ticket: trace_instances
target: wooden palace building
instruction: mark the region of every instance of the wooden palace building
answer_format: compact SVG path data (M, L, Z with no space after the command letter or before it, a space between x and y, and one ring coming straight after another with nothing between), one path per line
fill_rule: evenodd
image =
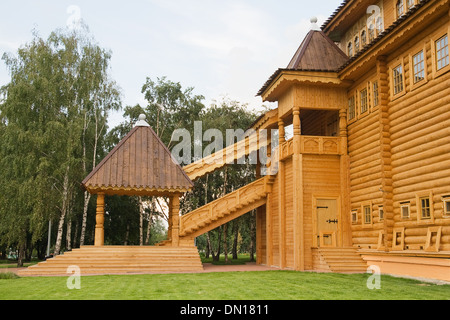
M312 27L286 68L276 70L258 93L264 102L276 102L278 107L261 116L252 126L255 131L277 129L279 140L276 146L265 145L272 159L266 169L262 163L257 166L258 179L244 187L185 215L178 216L178 197L192 188L192 181L229 164L230 155L235 161L261 148L248 137L222 151L184 167L165 168L157 162L168 163L168 158L162 160L149 144L159 145L148 127L138 127L129 134L141 137L130 145L130 137L116 148L125 150L107 157L83 183L88 191L99 195L96 246L79 249L78 256L96 248L106 250L102 242L103 194L155 194L159 192L172 198L169 239L151 250L164 250L159 257L154 252L141 253L150 259L146 264L148 272L154 264L173 266L176 271L202 270L192 250L196 237L253 210L257 211L257 263L284 269L335 272L366 272L368 266L377 265L382 273L433 278L450 281L450 69L448 37L450 32L450 0L345 0L320 28L312 18ZM49 270L53 260L76 262L66 254L38 265L34 272ZM187 250L185 262L177 265L169 250ZM141 165L121 170L121 155L126 155ZM286 130L292 128L293 138L286 139ZM114 250L130 251L139 249L122 247ZM132 181L130 170L140 177ZM228 161L210 161L222 157ZM159 155L167 152L162 146Z

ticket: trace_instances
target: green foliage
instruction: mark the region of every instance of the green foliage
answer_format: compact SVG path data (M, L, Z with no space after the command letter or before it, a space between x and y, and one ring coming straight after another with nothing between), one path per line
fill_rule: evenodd
M99 47L86 31L74 32L59 30L54 32L45 40L41 38L35 32L33 40L20 48L15 56L11 54L4 54L3 59L11 74L11 81L1 89L0 114L0 186L2 192L0 196L0 243L18 246L20 250L29 249L44 237L49 220L60 221L58 228L58 240L61 244L63 223L67 220L79 216L81 193L80 182L92 169L92 157L103 157L101 138L106 129L106 121L109 110L120 108L120 94L116 84L109 78L108 69L111 53Z

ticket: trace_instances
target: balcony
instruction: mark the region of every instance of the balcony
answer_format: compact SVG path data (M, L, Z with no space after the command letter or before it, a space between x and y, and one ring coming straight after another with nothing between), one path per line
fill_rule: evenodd
M345 150L342 150L344 145L341 137L315 136L300 136L299 143L300 144L299 149L301 154L331 155L341 155L345 153ZM294 151L294 138L291 138L283 143L281 147L280 161L286 159L293 155Z

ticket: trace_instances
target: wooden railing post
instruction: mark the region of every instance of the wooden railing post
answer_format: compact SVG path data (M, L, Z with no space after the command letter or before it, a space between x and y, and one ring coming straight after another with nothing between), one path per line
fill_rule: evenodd
M95 233L95 240L94 245L97 246L103 246L104 244L104 212L105 198L105 194L101 193L100 192L97 196L96 220Z

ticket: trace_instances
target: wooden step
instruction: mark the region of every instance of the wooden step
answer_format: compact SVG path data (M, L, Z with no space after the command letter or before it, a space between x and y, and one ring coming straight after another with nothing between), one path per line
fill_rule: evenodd
M107 246L101 247L86 246L74 250L39 263L24 270L19 272L19 276L34 275L47 275L66 274L67 268L72 265L78 266L83 274L95 274L140 273L195 272L202 271L203 267L201 261L197 248L192 246L186 247L158 246L146 247L122 246Z
M367 272L367 264L357 252L356 248L349 247L345 248L318 248L318 252L327 266L332 272L345 273L360 273Z

